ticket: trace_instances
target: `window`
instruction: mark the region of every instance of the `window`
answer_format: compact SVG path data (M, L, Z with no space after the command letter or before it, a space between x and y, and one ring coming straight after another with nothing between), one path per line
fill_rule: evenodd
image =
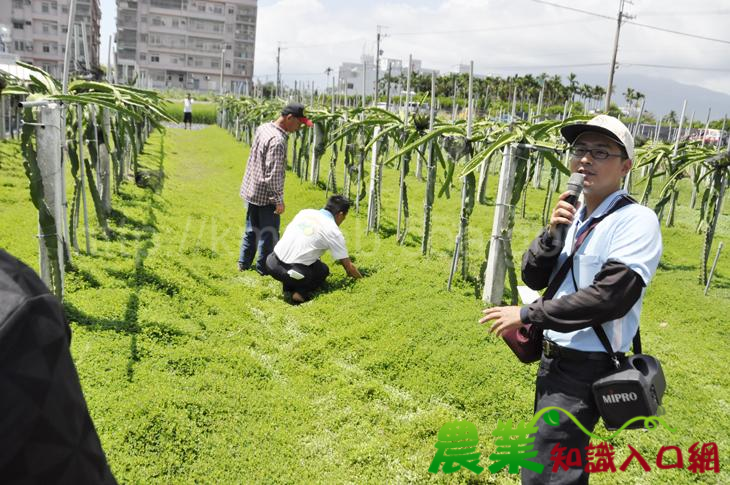
M68 14L69 10L69 7L67 6L62 6L62 13L67 14Z
M21 22L13 22L13 27L14 29L23 30L24 26L25 25Z
M212 60L214 61L211 61L211 68L219 68L220 66L220 62L216 60Z
M178 77L179 82L183 82L183 77L184 76L180 75Z
M150 61L153 62L158 63L159 61L159 56L157 55L154 55L150 56Z
M43 52L46 53L50 53L50 46L47 44L43 44L42 49Z
M13 8L20 9L24 8L23 7L23 0L13 0Z
M179 20L177 19L173 19L172 22L172 27L174 28L178 28L179 26Z
M228 13L229 15L233 15L234 13L234 9L231 7L228 8Z
M229 62L225 62L225 68L227 68L227 69L231 67L231 63Z
M49 13L49 4L47 3L43 3L41 9L42 13Z
M144 53L140 53L139 56L140 60L146 60L146 54Z
M45 24L45 22L42 27L42 30L44 34L48 34L50 30L50 28L49 24Z

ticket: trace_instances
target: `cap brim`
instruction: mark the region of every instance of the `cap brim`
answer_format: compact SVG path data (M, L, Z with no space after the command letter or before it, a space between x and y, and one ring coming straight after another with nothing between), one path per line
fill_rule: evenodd
M598 133L607 136L623 147L626 148L623 142L611 131L605 128L588 124L574 124L565 126L560 130L562 135L568 143L572 143L582 134L588 132Z
M306 126L311 127L313 126L313 122L309 119L305 117L298 117L298 120L306 125Z

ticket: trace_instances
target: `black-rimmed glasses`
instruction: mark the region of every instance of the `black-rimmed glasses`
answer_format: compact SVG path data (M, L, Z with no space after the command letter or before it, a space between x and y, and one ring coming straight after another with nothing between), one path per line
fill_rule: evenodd
M573 159L581 159L585 156L590 153L591 157L596 160L604 160L610 157L622 157L622 154L616 154L610 153L603 149L591 149L580 147L571 147L569 151Z

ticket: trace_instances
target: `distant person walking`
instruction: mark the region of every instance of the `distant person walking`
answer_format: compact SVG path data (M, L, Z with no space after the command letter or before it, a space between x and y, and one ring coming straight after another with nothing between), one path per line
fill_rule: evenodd
M261 274L266 274L265 262L267 257L272 251L279 238L280 216L285 210L283 195L286 163L288 134L298 131L303 125L312 126L312 122L304 116L304 105L292 103L284 107L276 121L265 123L257 128L252 144L239 194L247 206L245 231L242 238L238 263L239 272L250 269L258 248L259 254L255 269Z
M183 120L185 129L192 129L192 107L193 101L189 92L183 102Z

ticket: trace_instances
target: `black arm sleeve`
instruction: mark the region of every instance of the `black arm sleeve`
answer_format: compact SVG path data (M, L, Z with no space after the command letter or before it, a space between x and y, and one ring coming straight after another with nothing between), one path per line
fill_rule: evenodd
M591 285L576 292L556 299L548 300L541 298L527 306L527 321L543 328L563 332L570 332L600 324L624 316L638 300L645 285L641 276L624 264L616 261L609 261L604 264Z
M530 246L523 256L521 269L522 275L522 279L527 286L534 290L540 290L548 286L551 274L556 264L562 248L557 248L553 243L552 238L547 230L543 230L541 234L533 240Z

